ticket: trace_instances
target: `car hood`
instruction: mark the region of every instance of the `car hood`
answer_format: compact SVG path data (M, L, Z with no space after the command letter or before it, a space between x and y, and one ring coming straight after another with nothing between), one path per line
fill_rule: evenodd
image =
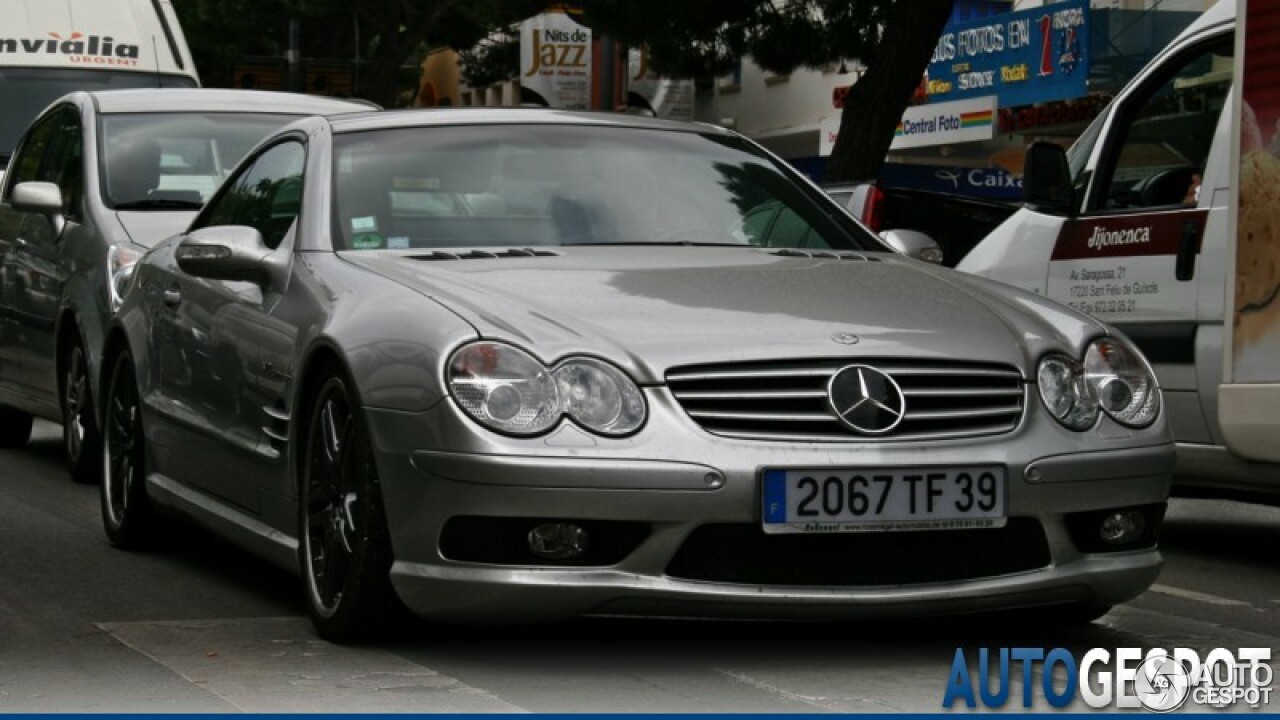
M441 255L359 251L340 253L344 258L434 299L473 325L482 337L517 343L549 363L574 352L602 355L624 366L643 382L660 382L669 368L694 364L794 358L895 357L984 361L1013 365L1024 370L1046 349L1077 350L1104 327L1085 317L1000 285L975 283L958 273L885 254L834 259L784 256L763 248L615 247L556 248L554 256L433 258Z
M182 232L188 227L196 215L196 211L183 210L181 211L119 211L114 214L132 243L149 248L153 247L164 239Z

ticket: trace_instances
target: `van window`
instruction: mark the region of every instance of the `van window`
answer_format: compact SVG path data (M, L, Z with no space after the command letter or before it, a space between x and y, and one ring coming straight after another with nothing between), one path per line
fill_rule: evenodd
M1146 84L1128 97L1118 111L1115 129L1099 165L1097 181L1087 209L1100 211L1195 205L1199 183L1231 81L1233 41L1229 34L1188 51L1166 71L1152 76Z
M195 81L191 77L137 72L114 71L98 69L86 70L38 68L0 67L0 136L0 168L14 149L23 132L42 111L60 97L75 91L90 91L116 89L159 87L196 87Z

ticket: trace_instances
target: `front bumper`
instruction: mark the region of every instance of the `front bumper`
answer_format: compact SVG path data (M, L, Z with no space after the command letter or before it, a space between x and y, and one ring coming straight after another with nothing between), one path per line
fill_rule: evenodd
M1018 430L1000 437L921 443L791 443L736 440L708 434L687 417L664 390L649 391L650 415L647 426L631 438L604 440L568 425L544 438L504 438L477 427L446 400L423 414L367 409L395 557L392 580L405 604L420 615L449 620L557 620L592 614L799 618L943 614L1069 603L1112 605L1136 597L1153 583L1163 562L1154 543L1123 551L1083 552L1069 530L1067 519L1079 513L1142 506L1162 509L1168 494L1175 452L1163 425L1139 432L1104 423L1088 433L1067 432L1031 407ZM749 541L721 552L753 553L761 519L761 473L764 468L957 466L996 463L1007 468L1006 508L1011 524L1042 535L1044 558L1012 570L940 578L898 573L829 583L707 580L674 568L673 562L701 528L728 528ZM644 526L646 533L618 559L590 566L560 567L554 563L463 561L457 552L442 552L442 533L457 518L566 520ZM879 554L903 540L901 534L866 533ZM856 564L859 541L842 535L831 543ZM993 545L974 544L974 553L1000 552L1008 542L996 538ZM932 554L924 550L911 562L930 563ZM981 536L940 534L966 543ZM948 533L983 533L987 530L955 530Z

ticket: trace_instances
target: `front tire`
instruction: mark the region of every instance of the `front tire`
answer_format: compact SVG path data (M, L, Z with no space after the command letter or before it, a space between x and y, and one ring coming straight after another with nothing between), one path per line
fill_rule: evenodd
M310 411L300 485L299 556L309 614L319 634L327 640L343 643L374 639L405 614L389 578L393 558L384 508L370 441L352 391L343 374L331 370L320 382Z
M101 506L105 532L112 544L123 549L141 549L150 545L156 534L157 520L146 492L146 451L139 397L134 369L130 354L125 350L114 358L104 397L105 408L104 419L105 431L100 455L102 459Z
M13 448L20 448L26 445L30 438L33 422L33 418L31 414L10 407L0 406L0 449Z
M100 461L102 439L95 416L90 387L87 358L81 342L77 340L67 349L59 366L62 370L60 394L63 423L63 439L68 468L73 479L77 482L88 484L100 481L103 467Z

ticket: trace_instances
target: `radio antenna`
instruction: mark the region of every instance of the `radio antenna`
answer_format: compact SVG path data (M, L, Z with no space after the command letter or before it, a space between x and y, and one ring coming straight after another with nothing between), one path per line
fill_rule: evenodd
M151 37L153 47L154 69L157 89L162 88L162 75L160 67L160 62L158 52L158 46L154 33Z

